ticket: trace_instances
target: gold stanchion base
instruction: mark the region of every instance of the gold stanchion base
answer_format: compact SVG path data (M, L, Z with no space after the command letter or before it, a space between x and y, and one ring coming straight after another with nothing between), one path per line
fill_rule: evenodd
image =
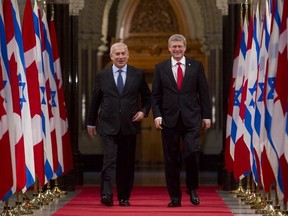
M248 201L250 196L252 193L250 189L246 189L245 193L241 196L241 198L242 196L241 201Z
M248 197L247 198L247 199L244 203L247 205L254 205L256 202L258 198L258 197L256 193L250 193L252 194Z
M0 216L16 216L16 214L14 214L10 208L10 206L4 206L4 210L1 212Z
M280 212L276 210L277 211L273 211L272 213L267 214L263 214L263 216L285 216L281 213L283 212Z
M261 209L265 207L265 205L264 200L260 197L262 196L258 196L254 203L251 205L251 209Z
M257 214L262 214L267 216L272 214L275 210L272 204L272 201L267 201L267 205L262 209L260 209L254 212Z
M47 200L54 201L52 200L56 197L55 196L50 189L48 189L44 192L44 196Z
M232 191L231 192L231 193L236 194L244 194L245 192L244 188L240 185L239 185L237 189Z
M26 209L37 209L35 210L40 209L40 207L34 203L30 201L33 201L28 199L28 198L23 197L23 199L22 206Z
M57 186L56 186L52 189L52 193L56 196L58 197L69 194L67 192L62 190Z
M274 209L270 214L269 212L269 216L283 216L283 214L281 210L280 209L280 205L276 205L275 204Z
M39 191L37 198L39 199L43 206L44 205L48 205L49 203L49 202L44 195L43 192Z
M31 206L36 206L43 205L42 199L41 201L38 197L38 193L34 193L33 195L33 199L31 200L29 200L29 204L33 205Z
M244 197L245 195L245 190L240 184L237 189L233 191L230 192L233 194L235 194L234 198L235 197Z
M33 211L31 209L27 209L23 208L22 203L18 201L16 201L16 204L12 210L13 213L17 215L17 214L22 215L33 214Z

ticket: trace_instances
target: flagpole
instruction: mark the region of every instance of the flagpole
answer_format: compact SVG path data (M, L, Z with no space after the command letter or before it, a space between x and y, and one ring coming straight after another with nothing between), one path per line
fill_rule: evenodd
M257 199L256 191L255 189L255 185L254 181L251 181L251 191L249 196L246 200L245 204L250 204L256 201ZM251 178L252 180L252 177Z
M49 203L47 199L46 198L43 193L42 186L38 183L39 184L38 199L41 200L42 205L48 205Z
M264 208L260 210L260 214L270 215L274 215L273 213L275 210L273 206L273 202L271 198L271 186L268 192L268 196L266 201L265 206ZM265 189L264 190L265 192Z
M50 185L50 181L48 181L46 187L47 188L45 192L44 193L45 198L48 200L53 201L53 200L56 196L52 191Z
M242 179L239 178L238 183L238 188L235 190L231 192L235 194L236 194L237 198L238 197L242 196L245 192L245 190L242 184Z
M29 200L29 204L33 206L36 209L40 208L39 205L43 205L43 204L42 200L38 198L38 189L37 184L39 184L39 181L37 177L34 183L33 196L32 200Z
M59 197L67 194L67 191L65 191L61 190L58 186L58 181L57 177L54 181L55 183L54 184L54 188L52 189L52 193L57 196L59 196Z
M247 181L246 188L246 190L244 194L242 199L240 200L245 201L247 201L249 197L251 194L251 174L248 174L246 177Z
M263 190L262 194L259 198L260 200L261 201L255 204L256 205L251 206L251 209L256 209L255 212L257 214L263 214L263 210L267 205L267 201L266 194L265 190Z
M282 216L283 215L281 209L280 205L279 204L279 199L277 191L277 190L276 188L275 191L275 205L273 206L274 210L272 213L272 215ZM277 186L275 187L277 188Z

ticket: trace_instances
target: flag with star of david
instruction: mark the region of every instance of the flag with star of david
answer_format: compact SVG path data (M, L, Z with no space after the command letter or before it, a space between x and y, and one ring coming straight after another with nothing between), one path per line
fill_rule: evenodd
M3 200L8 197L6 193L10 194L11 189L13 185L13 171L11 155L11 149L9 135L9 129L8 122L9 117L7 107L8 107L6 97L5 91L11 92L10 86L8 82L3 83L4 74L7 75L8 57L7 59L6 41L5 30L3 16L2 3L0 0L0 129L1 127L0 134L0 162L1 166L0 179L1 184L0 185L0 200Z
M32 132L34 156L35 172L39 182L44 187L44 151L42 131L41 107L40 98L40 93L37 66L36 58L37 54L35 32L33 22L33 17L32 6L30 0L26 0L26 2L23 17L23 22L22 33L24 53L26 70L26 76L28 88L29 99L30 111L32 122Z
M62 142L61 129L60 125L61 125L60 119L59 104L57 88L56 74L54 68L53 52L52 49L50 36L49 29L46 16L45 11L43 11L42 23L43 23L43 36L44 49L42 50L43 56L44 70L46 79L48 79L50 88L50 98L47 99L51 107L51 112L50 121L52 116L54 124L52 126L55 131L56 145L52 142L53 158L54 168L54 173L53 180L59 176L63 173L63 153Z
M32 132L29 100L26 77L25 63L24 58L23 45L20 21L18 6L17 0L3 0L3 7L5 27L9 70L6 79L11 84L11 98L7 97L7 100L11 100L12 106L8 108L11 116L11 125L9 122L9 130L12 154L12 162L13 160L15 169L13 175L15 183L16 191L22 190L23 192L34 183L35 179L34 157L33 150Z
M59 105L60 129L62 138L63 166L63 174L67 173L68 171L72 169L73 165L72 152L70 138L68 119L67 114L65 100L64 92L64 88L62 78L61 66L60 62L60 58L58 50L57 38L54 20L52 19L49 23L50 36L51 40L51 44L53 55L54 66L54 70L56 77L56 81L58 97Z
M226 125L226 131L225 152L225 167L228 172L233 172L234 168L234 159L235 141L231 138L234 136L231 136L232 128L236 127L236 126L233 120L234 97L235 95L235 87L237 75L238 62L239 60L240 46L242 31L241 25L239 25L238 34L234 56L233 67L232 76L230 82L230 88L228 102L227 116Z
M243 178L250 170L250 164L251 163L247 164L249 157L250 152L244 140L243 134L245 133L245 128L243 124L244 114L244 102L246 97L245 93L247 89L244 85L245 77L246 57L248 37L248 20L245 16L244 20L242 33L240 47L239 60L238 64L235 91L233 113L233 120L236 127L233 133L233 139L235 140L234 161L234 178L236 179Z
M288 64L287 45L287 8L288 6L286 1L282 7L282 2L278 2L278 10L279 18L275 17L274 20L279 19L279 27L276 31L278 40L277 59L275 75L274 90L274 97L272 114L271 118L271 136L272 144L275 148L276 153L278 160L276 164L274 164L274 173L276 181L276 185L277 193L280 199L285 198L287 203L288 181L288 177L287 172L288 166L287 162L285 158L285 151L287 151L288 140L285 140L287 124L287 105L288 93L286 84L288 80L288 72L287 68ZM278 16L276 11L274 16Z
M41 109L41 114L42 124L41 126L43 139L44 149L44 164L45 180L41 182L40 181L41 185L52 179L54 171L53 170L53 159L52 142L56 143L56 136L52 136L55 134L55 130L50 126L54 124L52 121L50 125L50 121L49 112L52 116L52 111L48 112L50 108L51 110L51 106L49 106L48 99L50 96L50 88L48 78L46 78L44 71L44 65L42 52L42 48L46 47L43 41L43 29L40 10L37 3L37 0L34 0L33 15L33 21L35 33L36 45L35 50L36 48L36 55L35 59L37 67L39 84L40 93Z
M264 94L264 103L265 107L264 112L264 126L267 135L264 139L264 148L262 154L262 170L264 178L263 179L263 185L265 190L268 191L270 190L272 184L275 183L277 190L279 199L283 198L283 184L281 176L281 171L279 168L279 156L274 142L272 138L272 118L274 107L275 81L276 74L277 72L278 56L279 36L279 32L281 25L282 8L281 1L275 0L270 1L272 11L271 24L271 28L270 39L268 49L268 57L265 77ZM268 176L273 176L272 178L268 178Z

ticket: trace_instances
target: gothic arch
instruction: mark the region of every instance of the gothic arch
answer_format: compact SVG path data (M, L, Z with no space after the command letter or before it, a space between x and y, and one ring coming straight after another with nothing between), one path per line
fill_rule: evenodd
M115 40L125 41L125 43L129 46L130 54L129 62L148 71L152 71L156 63L168 58L170 55L167 49L167 41L170 36L175 33L180 33L186 36L188 41L187 54L202 61L205 66L207 61L206 58L205 53L202 52L203 46L204 25L199 3L197 0L188 1L182 0L155 0L151 1L129 0L120 0L118 5L116 21L117 20Z
M168 0L167 2L171 5L175 13L177 22L179 26L179 31L187 37L192 38L202 38L204 34L204 22L202 13L200 8L199 1L195 0L190 1L180 0ZM130 23L135 10L140 1L141 0L133 0L135 1L127 0L120 0L119 5L118 11L117 30L116 29L117 34L116 36L120 38L123 37L129 37L129 29L127 29L127 23Z

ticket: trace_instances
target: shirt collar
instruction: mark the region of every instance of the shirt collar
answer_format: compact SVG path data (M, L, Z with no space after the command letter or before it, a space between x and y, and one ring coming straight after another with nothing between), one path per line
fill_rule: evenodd
M119 71L117 70L121 70L118 68L113 64L112 67L112 71L115 73ZM127 69L127 64L122 68L120 69L125 73L126 73Z
M186 59L184 55L180 61L176 61L172 56L171 59L172 66L174 66L178 63L176 62L179 62L183 65L185 65L186 61Z

